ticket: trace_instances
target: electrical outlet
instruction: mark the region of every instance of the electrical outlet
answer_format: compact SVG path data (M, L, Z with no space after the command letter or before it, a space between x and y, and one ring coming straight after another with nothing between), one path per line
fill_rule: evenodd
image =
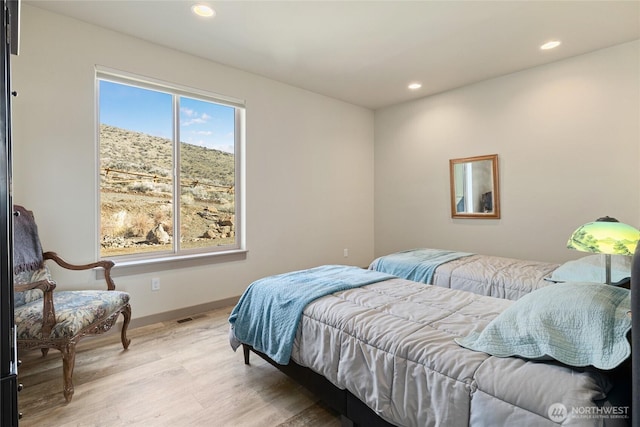
M154 291L159 291L160 289L160 279L158 278L152 278L151 281L151 290Z
M349 251L346 247L343 251L344 256L345 258L349 256Z

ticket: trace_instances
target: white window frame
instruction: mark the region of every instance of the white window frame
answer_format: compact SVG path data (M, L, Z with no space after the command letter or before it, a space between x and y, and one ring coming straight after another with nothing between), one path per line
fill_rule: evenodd
M229 106L235 109L234 151L235 171L235 221L236 245L214 246L196 249L179 249L179 238L175 235L171 253L167 251L159 253L143 253L110 257L116 264L116 271L123 269L132 273L146 272L145 265L153 265L155 269L160 264L167 264L167 268L173 268L187 260L191 265L194 260L206 259L213 256L220 257L220 261L237 260L237 255L244 257L246 253L245 186L245 125L246 109L244 100L238 99L130 73L96 66L95 75L95 109L96 173L96 208L97 258L101 260L100 249L101 234L100 229L101 216L100 149L100 96L99 89L101 80L124 84L171 94ZM174 162L173 167L174 189L174 209L173 213L174 229L179 231L180 215L179 169L180 161L178 144L174 143L180 139L177 115L174 115L174 133L173 138ZM174 96L174 103L179 103Z

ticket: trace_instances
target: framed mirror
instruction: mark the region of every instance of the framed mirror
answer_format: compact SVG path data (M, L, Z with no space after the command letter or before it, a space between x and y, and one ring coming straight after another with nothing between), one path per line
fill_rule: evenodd
M500 218L499 176L498 169L498 154L455 159L450 159L450 175L451 209L452 218L465 218L496 219Z

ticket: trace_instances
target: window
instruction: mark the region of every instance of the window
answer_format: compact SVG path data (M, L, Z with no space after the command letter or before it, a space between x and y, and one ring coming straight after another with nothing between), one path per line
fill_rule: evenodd
M244 110L241 102L202 92L121 74L97 71L97 86L99 159L100 257L137 259L177 257L243 249L241 223L241 156Z

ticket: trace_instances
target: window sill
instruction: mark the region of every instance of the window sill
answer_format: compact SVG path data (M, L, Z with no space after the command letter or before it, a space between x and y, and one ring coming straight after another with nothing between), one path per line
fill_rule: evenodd
M237 261L246 259L247 250L242 249L212 253L175 256L140 260L114 261L116 263L111 272L111 277L120 277L154 272L166 270L170 270ZM104 274L98 272L99 277Z

